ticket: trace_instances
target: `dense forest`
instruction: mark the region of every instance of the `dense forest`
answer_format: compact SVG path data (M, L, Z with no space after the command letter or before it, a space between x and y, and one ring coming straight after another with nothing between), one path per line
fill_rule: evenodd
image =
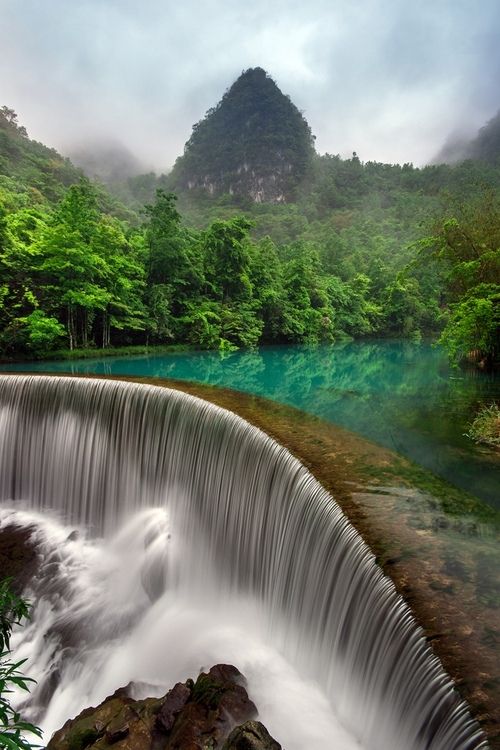
M211 169L221 166L220 119L234 124L248 117L247 102L236 84L197 127L170 176L140 175L106 185L91 180L56 152L31 140L11 109L0 109L0 349L4 356L44 357L54 350L179 343L221 350L273 342L315 343L362 336L440 336L454 361L470 356L489 364L499 357L500 169L494 161L469 160L453 166L443 164L421 168L361 161L355 153L350 159L315 154L306 121L263 71L256 77L265 83L270 110L292 110L292 124L286 132L286 163L299 165L281 175L291 179L275 201L266 202L243 190L223 192L239 172L237 155L219 181L220 190L205 189L196 178L189 187L173 184L180 178L189 183L189 165L195 163L198 176L205 172L204 153ZM273 147L282 155L284 147L270 124L262 135L268 163ZM251 147L244 141L237 146L247 160L260 158L251 129ZM255 80L242 81L255 99Z

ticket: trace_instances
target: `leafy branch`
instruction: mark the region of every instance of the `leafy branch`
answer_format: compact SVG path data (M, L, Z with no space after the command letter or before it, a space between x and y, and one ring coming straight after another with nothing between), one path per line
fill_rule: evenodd
M32 735L41 739L42 734L40 729L31 723L22 720L21 716L12 706L10 702L10 696L15 688L29 692L29 683L35 682L32 678L26 677L20 670L26 659L15 662L10 659L10 640L13 626L21 624L23 620L29 617L29 604L14 593L11 588L11 579L6 579L0 583L0 747L10 750L32 750L34 746L26 735Z

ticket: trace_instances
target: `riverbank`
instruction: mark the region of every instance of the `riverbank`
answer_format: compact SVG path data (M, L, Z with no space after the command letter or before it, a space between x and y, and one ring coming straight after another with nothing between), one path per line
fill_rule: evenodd
M186 344L171 344L169 345L142 345L111 347L99 349L95 348L79 349L63 349L40 353L36 356L32 355L19 355L8 357L4 355L0 356L0 364L28 363L32 361L41 362L56 362L62 360L66 361L89 360L99 358L109 358L148 355L154 356L155 355L179 353L193 350L193 346Z

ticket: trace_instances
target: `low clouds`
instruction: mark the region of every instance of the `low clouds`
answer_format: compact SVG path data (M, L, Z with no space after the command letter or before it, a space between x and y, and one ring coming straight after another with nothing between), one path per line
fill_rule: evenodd
M15 108L31 136L67 153L99 138L121 142L149 168L167 169L181 152L194 124L214 104L243 69L258 65L264 67L304 113L317 137L318 151L348 155L355 149L363 160L429 162L453 132L473 132L499 110L498 82L500 71L500 6L496 0L419 0L418 4L395 0L310 0L309 4L276 0L270 9L264 0L244 4L239 0L185 0L182 4L159 0L0 0L1 20L0 103Z

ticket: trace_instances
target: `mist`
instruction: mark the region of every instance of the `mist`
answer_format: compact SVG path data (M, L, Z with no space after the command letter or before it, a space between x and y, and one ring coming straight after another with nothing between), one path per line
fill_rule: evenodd
M498 109L500 6L496 0L423 1L415 5L394 0L313 0L308 4L278 0L271 9L261 0L246 7L232 0L210 0L202 4L189 0L181 5L149 0L140 5L132 0L81 0L76 4L58 0L2 0L0 103L14 108L30 136L58 149L95 173L104 153L116 152L110 163L124 161L118 171L167 171L182 151L194 123L201 119L245 68L263 66L303 112L317 138L317 151L349 156L355 150L361 159L422 165L433 160L452 133L474 134ZM89 166L89 153L98 154Z
M122 181L129 177L138 175L148 171L154 167L139 159L120 141L105 136L88 141L83 140L69 145L66 154L76 166L80 167L88 176L106 183L113 183Z

